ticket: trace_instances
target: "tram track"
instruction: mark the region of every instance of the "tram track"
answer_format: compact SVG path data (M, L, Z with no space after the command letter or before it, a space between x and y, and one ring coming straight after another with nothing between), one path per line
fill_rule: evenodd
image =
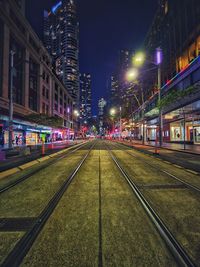
M74 150L72 146L69 151L66 152L68 153L62 152L65 154L61 154L63 155L57 157L50 162L48 162L39 166L35 169L30 172L30 173L22 175L20 178L12 182L12 181L6 185L1 187L0 188L0 195L5 192L19 184L23 182L32 176L36 174L42 170L51 166L58 162L60 160L64 159L69 156L71 155L80 149L88 145L88 142L83 144L78 145Z
M161 169L150 163L146 160L143 159L145 158L140 157L141 160L147 165L153 168L159 172L179 182L184 185L188 188L198 193L200 193L200 188L192 184L187 182L180 178L175 175L172 174L165 170ZM130 152L126 150L122 150L125 152L129 155L134 158L138 158ZM119 147L123 147L123 145L119 144L114 144L113 146Z
M73 172L69 175L61 186L49 201L48 203L37 218L37 219L32 226L19 241L15 246L13 250L11 251L3 262L1 266L4 267L11 267L9 266L15 267L19 266L30 249L46 223L53 212L57 206L62 197L81 168L85 162L89 155L95 145L95 143L93 143L86 154L83 157L79 162L77 166L74 168Z
M110 156L122 175L130 187L141 204L151 220L155 227L166 244L168 248L176 260L180 265L180 266L195 267L196 265L182 246L176 239L175 237L164 222L157 213L141 191L138 186L127 173L113 153L108 145L105 145L110 155Z

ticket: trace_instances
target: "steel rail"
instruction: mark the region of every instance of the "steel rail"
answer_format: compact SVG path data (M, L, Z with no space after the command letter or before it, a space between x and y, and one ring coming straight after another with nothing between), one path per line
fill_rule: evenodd
M193 190L194 191L198 191L196 192L200 193L200 188L187 182L176 176L172 174L165 170L163 170L153 165L147 161L142 159L145 163L146 164L157 170L162 173L163 173L168 176L169 176L174 179L180 182L186 186L188 188ZM137 157L132 154L132 153L125 150L125 152L134 158L135 158ZM124 145L122 144L115 144L116 146L118 145L119 147ZM142 158L141 156L140 158Z
M87 143L82 144L74 149L71 146L70 151L67 151L67 153L63 152L64 154L58 157L57 157L52 161L45 164L32 171L33 172L24 175L20 178L13 182L12 182L5 186L1 188L0 189L0 194L1 194L7 191L17 185L29 178L40 171L54 164L60 160L61 160L76 152L78 150L87 145L88 145L88 141Z
M15 246L14 248L9 254L4 261L1 266L4 267L16 267L20 266L21 263L28 252L32 246L34 242L44 226L48 219L55 209L63 195L66 191L80 169L88 157L95 144L93 144L90 148L89 150L84 157L83 157L74 170L67 178L63 184L50 200L46 207L43 210L38 217L36 221L32 227L21 239Z
M148 215L161 236L171 252L176 260L181 266L188 267L194 267L196 266L185 250L175 238L168 228L159 216L151 206L139 189L137 185L135 184L122 167L113 153L107 145L107 149L112 159L129 185L139 201Z

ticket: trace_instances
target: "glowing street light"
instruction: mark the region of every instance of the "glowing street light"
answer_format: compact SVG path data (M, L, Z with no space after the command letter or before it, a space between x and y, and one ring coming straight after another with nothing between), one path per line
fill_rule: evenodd
M77 117L79 117L80 114L79 114L78 110L74 110L74 115Z
M110 115L113 116L116 114L116 111L113 107L110 111Z
M129 69L126 74L126 80L130 82L135 80L138 76L138 70L135 68L131 68L133 69Z
M143 65L144 61L145 61L145 57L146 57L144 52L138 52L134 55L133 59L133 63L135 66L139 66Z

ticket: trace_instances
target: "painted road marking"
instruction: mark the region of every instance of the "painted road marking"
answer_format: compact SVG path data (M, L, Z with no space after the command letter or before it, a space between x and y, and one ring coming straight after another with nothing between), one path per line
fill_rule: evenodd
M183 169L183 167L175 164L172 165L178 168Z
M187 171L193 174L198 175L199 173L195 171L188 169L186 169Z

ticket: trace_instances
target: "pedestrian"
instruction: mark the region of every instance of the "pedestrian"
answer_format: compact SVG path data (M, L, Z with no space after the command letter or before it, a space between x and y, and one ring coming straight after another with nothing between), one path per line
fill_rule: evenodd
M19 137L17 135L15 139L16 145L18 145L19 139Z

